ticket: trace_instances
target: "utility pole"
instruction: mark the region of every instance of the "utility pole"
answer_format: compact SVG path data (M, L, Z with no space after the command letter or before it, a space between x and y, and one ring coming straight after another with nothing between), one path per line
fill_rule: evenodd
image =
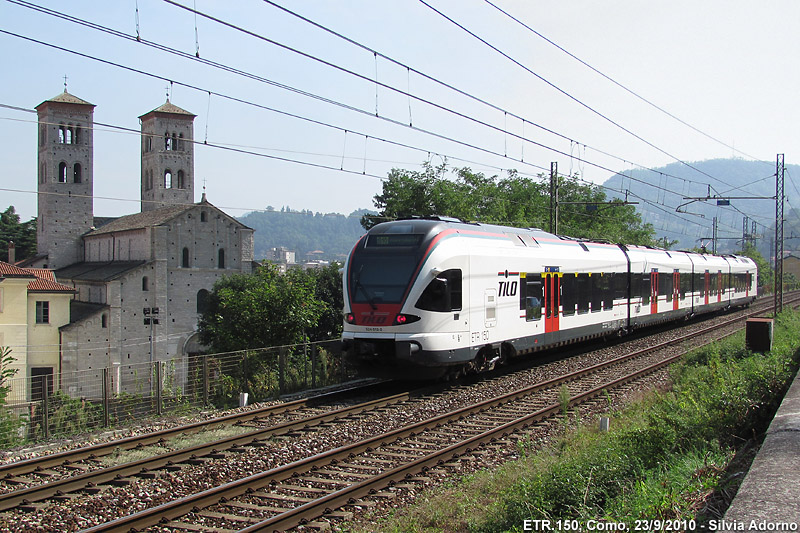
M712 223L712 253L715 254L717 253L718 225L718 218L715 216Z
M550 233L554 234L558 234L558 208L559 204L558 199L558 195L559 183L557 169L557 162L551 162L550 183Z
M785 171L784 158L784 154L778 154L776 164L776 210L775 249L775 275L774 298L774 314L776 315L782 311L783 281L783 263L784 241L784 177Z

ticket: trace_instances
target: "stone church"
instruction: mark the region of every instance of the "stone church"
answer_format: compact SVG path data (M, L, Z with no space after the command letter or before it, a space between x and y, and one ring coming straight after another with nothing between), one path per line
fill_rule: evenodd
M251 272L253 260L253 231L210 203L203 192L201 202L195 203L193 123L195 116L168 101L141 116L141 212L112 219L93 216L93 121L94 105L65 91L61 94L38 105L38 255L22 266L54 269L57 281L75 289L69 324L61 327L61 361L54 373L62 372L61 389L73 396L88 396L105 368L110 368L113 391L141 391L141 376L148 376L150 362L175 360L179 379L185 379L186 357L200 348L196 332L199 314L215 281L226 275Z

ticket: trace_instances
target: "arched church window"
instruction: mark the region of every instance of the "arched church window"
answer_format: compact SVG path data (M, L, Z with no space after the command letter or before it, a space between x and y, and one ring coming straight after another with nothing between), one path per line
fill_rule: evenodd
M106 328L108 327L107 322L107 318L108 318L106 314L102 314L101 317L101 326L102 328Z
M167 131L164 135L165 143L165 150L169 151L173 150L172 139Z
M224 249L220 248L218 252L218 268L223 269L225 268L225 253Z
M180 133L178 137L178 144L177 149L181 151L185 150L184 139L183 133Z
M74 144L80 144L80 141L81 127L78 125L75 126L74 137Z
M57 142L60 144L64 144L65 143L66 135L65 125L60 125L58 131L58 138Z
M184 268L190 268L189 251L188 247L184 247L182 253L182 261L181 266Z
M207 220L207 214L205 211L201 211L201 219L200 217L201 222L206 222Z
M58 182L61 183L67 183L67 165L65 162L61 162L60 164L59 162L58 177Z
M205 289L200 289L197 293L197 298L196 309L198 314L203 313L207 310L208 307L209 291Z
M180 189L185 189L185 175L183 170L179 170L177 174L177 188Z
M165 189L171 189L172 187L172 174L171 170L167 169L164 174L164 185Z
M142 279L142 291L149 291L149 279L147 276L143 276Z
M80 163L75 163L73 167L73 182L76 183L81 183L82 181L82 171Z
M70 126L66 128L65 135L65 143L68 144L73 144L73 130L71 126Z

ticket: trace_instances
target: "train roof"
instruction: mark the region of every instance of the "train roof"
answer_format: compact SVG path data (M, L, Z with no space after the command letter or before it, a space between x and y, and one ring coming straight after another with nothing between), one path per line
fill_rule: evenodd
M696 257L702 257L707 260L711 258L727 258L733 262L754 263L749 257L733 254L715 254L681 250L668 250L651 246L639 245L630 245L600 240L583 239L550 233L539 228L526 228L469 222L456 218L441 216L426 216L424 217L411 217L380 223L370 229L368 233L420 233L430 235L449 229L461 230L466 234L472 234L484 232L488 234L519 235L528 235L540 243L554 242L573 243L584 246L589 245L624 246L628 250L634 250L644 252L661 252L670 257L674 254L684 254Z

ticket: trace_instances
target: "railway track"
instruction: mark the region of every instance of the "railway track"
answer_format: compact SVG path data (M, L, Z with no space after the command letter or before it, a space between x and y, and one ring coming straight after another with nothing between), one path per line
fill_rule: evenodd
M150 471L197 459L199 457L245 446L255 446L273 436L351 416L409 399L411 392L390 393L396 388L383 382L370 384L228 415L208 421L204 421L38 457L0 466L0 512L22 505L34 509L36 502L52 497L67 499L72 492L87 489L92 490L105 483L122 483L125 478L134 475L149 475ZM243 428L243 433L205 443L166 451L162 448L154 451L152 457L108 467L101 466L102 457L117 455L120 451L137 450L150 446L159 447L175 437L189 435L216 428L235 425ZM353 403L353 398L376 395L376 399ZM338 408L331 407L340 404L352 403Z
M616 358L579 371L414 423L362 440L295 461L91 528L85 531L125 531L150 527L194 531L267 531L287 529L325 515L329 519L348 517L346 512L330 510L357 503L370 494L380 496L388 485L424 479L426 470L443 468L459 454L472 453L481 446L496 446L506 440L511 432L536 424L559 413L564 408L559 396L565 386L569 392L569 406L592 400L606 390L623 386L659 370L683 355L682 349L668 356L654 355L660 350L669 349L674 352L683 339L678 339ZM694 335L709 333L743 320L746 315L713 325ZM747 315L762 313L761 306ZM224 452L216 458L224 459Z

